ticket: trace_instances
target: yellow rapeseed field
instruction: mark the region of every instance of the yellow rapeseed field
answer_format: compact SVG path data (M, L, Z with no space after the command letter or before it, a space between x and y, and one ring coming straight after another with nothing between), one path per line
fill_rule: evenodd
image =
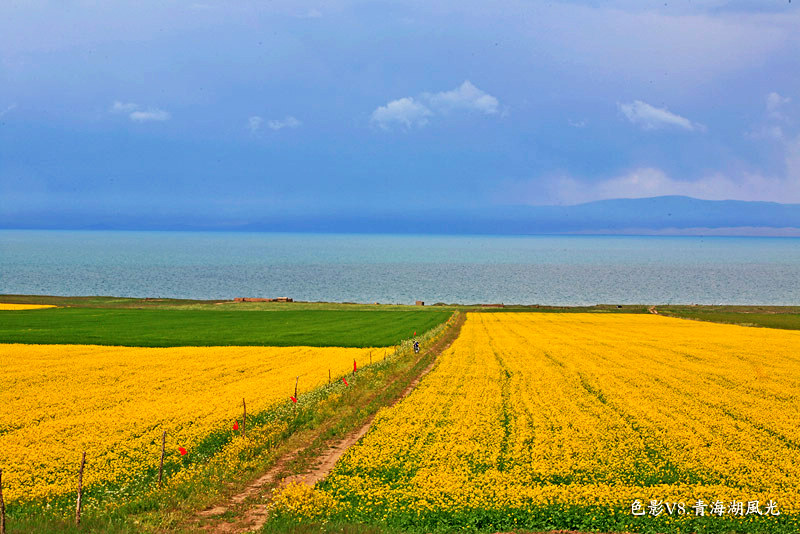
M214 431L230 430L237 419L241 425L242 399L246 399L248 414L258 413L280 401L290 402L298 375L300 394L328 382L329 368L334 379L352 370L354 359L361 365L368 362L370 349L294 347L205 347L141 348L109 346L0 344L0 459L6 503L52 497L74 491L78 461L82 450L87 452L86 486L109 482L125 485L143 472L158 465L162 430L167 430L167 455L174 459L182 446L192 456L194 444Z
M24 304L0 303L0 311L9 311L28 310L50 308L57 307L54 305Z
M760 520L784 520L800 512L800 332L705 323L651 315L514 313L472 313L455 343L439 357L437 366L406 400L378 414L369 433L341 459L326 483L309 495L309 490L295 485L276 496L275 510L301 516L332 515L398 524L527 526L545 529L558 528L642 530L639 522L658 517L660 527L670 531L670 522L695 517L697 500L709 506L722 502L727 520L748 521L756 514L737 514L736 504L759 500ZM672 516L662 504L684 502L686 516ZM643 507L634 516L633 503L638 499Z

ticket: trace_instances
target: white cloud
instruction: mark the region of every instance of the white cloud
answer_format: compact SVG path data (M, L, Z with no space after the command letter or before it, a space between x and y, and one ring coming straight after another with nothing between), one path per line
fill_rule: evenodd
M772 111L778 108L784 104L791 102L791 98L782 96L776 92L772 92L767 95L766 100L767 111Z
M138 109L138 105L134 103L124 103L119 101L115 101L111 107L111 111L115 113L129 113L134 111Z
M1 111L0 112L0 118L1 118L10 112L14 110L17 106L16 104L10 104L5 110Z
M459 109L479 111L488 114L494 114L498 112L499 103L497 98L484 92L473 85L470 81L466 80L458 87L452 90L440 92L432 94L423 92L422 99L426 101L430 108L444 113Z
M621 176L595 183L588 183L568 177L557 178L551 186L550 193L562 202L572 203L611 198L636 198L667 195L682 195L711 200L724 200L728 199L772 201L786 203L800 203L800 135L787 132L780 125L768 124L748 136L755 138L767 138L777 143L777 147L782 150L782 156L785 172L771 176L747 170L726 174L712 173L695 180L687 180L671 177L657 168L640 168ZM773 92L766 97L767 113L776 113L791 100Z
M746 137L753 139L766 139L780 141L785 140L785 134L783 128L778 125L768 125L746 133Z
M686 118L671 112L664 108L658 108L636 99L634 102L626 104L618 104L619 109L627 118L630 122L639 126L646 130L658 129L664 127L675 127L686 130L691 131L699 130L704 131L705 127Z
M800 189L800 134L792 140L784 142L787 179Z
M769 118L774 119L781 120L785 119L785 116L780 109L785 105L791 102L790 98L782 96L776 92L770 92L766 98L766 109Z
M251 116L248 120L248 126L250 130L254 133L258 131L261 127L263 123L263 118L259 116Z
M119 101L115 101L110 108L110 112L115 113L123 113L128 114L129 119L134 122L161 122L169 120L171 116L170 112L156 108L150 108L144 109L136 103L126 103Z
M743 189L753 189L743 184L736 184L722 175L716 174L694 181L686 181L672 178L658 168L638 168L626 174L596 183L588 183L569 177L563 177L555 181L555 191L561 203L573 204L603 199L624 198L643 198L668 195L683 195L698 198L718 200L733 198L752 198L744 193Z
M531 204L549 204L570 205L606 199L629 198L644 198L669 195L678 195L710 200L756 200L782 202L800 202L800 178L767 177L759 174L743 173L735 178L718 173L711 174L693 181L670 177L661 169L647 167L635 169L626 174L603 181L592 183L569 176L554 177L539 183L528 182L513 184L505 194L507 202L527 198ZM800 153L796 163L800 170Z
M302 125L302 122L292 116L288 116L282 120L270 120L267 124L270 129L275 130L280 130L284 128L296 128Z
M400 125L408 129L414 126L420 127L428 124L430 117L437 115L445 115L457 111L474 111L489 115L498 114L499 104L498 99L475 86L467 80L453 90L434 93L425 92L417 97L405 97L388 102L385 106L381 106L375 109L371 115L371 122L384 129L388 129L393 125Z
M495 200L500 203L543 205L552 204L570 205L605 199L626 198L643 198L670 195L678 195L710 200L735 200L768 201L784 203L800 203L800 135L788 139L781 131L781 142L785 172L770 176L745 170L726 174L719 172L710 173L693 180L672 177L662 170L654 167L641 167L606 180L591 181L568 175L545 176L537 180L507 181L501 186Z
M583 128L587 125L587 121L586 120L574 121L572 119L568 119L568 124L573 127L576 128Z
M382 128L387 129L396 123L402 125L406 128L410 128L413 126L424 126L428 121L428 117L432 115L432 111L424 105L409 97L403 98L391 101L384 106L381 106L374 110L371 116L372 122L378 125Z
M130 121L138 122L161 122L169 120L171 116L170 112L155 108L151 108L144 111L134 111L129 114Z
M322 12L317 9L313 9L308 10L301 18L320 18L323 16Z
M765 103L766 115L761 125L746 133L745 136L754 139L766 139L786 143L788 138L784 128L790 126L792 122L784 111L784 107L791 102L791 98L782 96L776 92L770 92L765 98Z

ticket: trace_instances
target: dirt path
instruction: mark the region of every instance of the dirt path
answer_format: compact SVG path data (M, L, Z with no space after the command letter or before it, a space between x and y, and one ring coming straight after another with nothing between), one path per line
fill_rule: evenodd
M265 523L268 517L268 503L263 502L248 504L278 484L299 481L312 485L324 479L331 471L341 456L368 432L374 419L373 413L363 425L329 447L317 456L312 466L301 473L286 476L288 467L300 454L304 449L300 448L293 450L281 457L269 471L251 483L241 492L233 496L226 502L200 512L194 522L216 518L231 511L236 511L240 514L235 523L216 521L203 527L204 531L222 534L253 532L260 529ZM417 362L428 354L433 354L433 359L429 365L419 373L393 401L392 406L399 402L411 393L423 378L434 368L437 356L447 349L458 336L465 319L465 314L461 313L455 323L437 342L418 357ZM312 446L315 440L328 428L324 426L314 431L303 440L307 448ZM383 393L400 378L396 378L391 382L382 388Z
M352 446L360 440L368 431L371 427L375 415L371 415L362 427L352 432L342 440L335 444L317 458L317 463L310 469L305 472L288 477L283 481L286 483L301 481L309 485L313 485L327 477L340 457ZM426 375L432 370L435 365L436 361L434 360L414 379L390 405L393 406L409 395Z

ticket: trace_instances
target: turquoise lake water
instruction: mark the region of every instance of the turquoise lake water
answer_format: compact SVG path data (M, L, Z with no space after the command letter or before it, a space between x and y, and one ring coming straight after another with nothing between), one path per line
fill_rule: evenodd
M508 303L571 305L603 303L800 304L800 238L783 238L576 236L435 236L169 232L34 231L0 230L0 294L100 295L210 299L287 296L306 301L408 303L423 299L427 303Z

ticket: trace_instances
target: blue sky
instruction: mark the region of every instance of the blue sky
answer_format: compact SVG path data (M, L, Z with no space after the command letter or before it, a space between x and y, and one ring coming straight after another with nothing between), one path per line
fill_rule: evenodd
M231 221L248 221L262 214L399 211L407 207L456 209L504 205L574 204L593 200L679 194L700 198L800 202L800 2L762 0L754 1L470 1L173 1L6 0L0 4L0 214L9 217L87 215L183 216L200 213Z

